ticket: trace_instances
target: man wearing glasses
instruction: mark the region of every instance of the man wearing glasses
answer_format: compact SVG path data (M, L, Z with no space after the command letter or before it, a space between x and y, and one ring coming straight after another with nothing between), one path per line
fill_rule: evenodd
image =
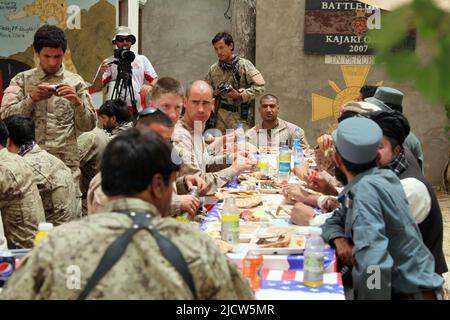
M146 96L152 91L152 86L156 81L158 76L154 68L148 58L137 53L132 65L132 84L136 103L136 107L138 112L142 111L146 106ZM118 72L117 69L117 64L112 63L115 59L113 55L105 59L99 69L92 85L89 89L90 93L101 91L104 86L117 79ZM119 26L116 31L115 37L112 39L112 43L119 49L125 48L130 49L132 45L136 43L136 38L131 32L130 28L125 26ZM127 102L130 113L132 113L131 100L128 94L125 99L125 89L120 94L120 98L124 99Z

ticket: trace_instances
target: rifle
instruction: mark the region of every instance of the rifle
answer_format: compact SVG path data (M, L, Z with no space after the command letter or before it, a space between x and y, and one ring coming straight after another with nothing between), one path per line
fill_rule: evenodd
M210 116L205 125L205 130L211 129L212 128L216 128L217 124L218 113L220 106L220 105L222 98L221 94L228 91L229 89L229 84L225 83L221 83L218 88L219 91L215 97L214 109Z

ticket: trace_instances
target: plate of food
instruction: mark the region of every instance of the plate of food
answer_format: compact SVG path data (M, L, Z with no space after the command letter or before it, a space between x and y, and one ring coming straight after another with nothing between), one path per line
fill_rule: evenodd
M277 254L285 255L294 254L299 254L303 252L305 247L305 235L300 235L295 233L295 228L287 227L271 227L257 232L252 242L252 246L251 250L257 253L266 255Z
M242 211L240 215L243 220L247 222L270 222L270 219L263 208L258 208L254 210L246 210Z
M262 203L261 193L255 190L231 189L221 188L214 194L219 200L223 200L230 197L234 197L236 200L236 207L241 208L252 208L257 206Z

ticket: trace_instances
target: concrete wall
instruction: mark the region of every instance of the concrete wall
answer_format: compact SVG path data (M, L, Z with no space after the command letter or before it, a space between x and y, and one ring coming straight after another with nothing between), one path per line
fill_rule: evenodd
M162 0L148 0L142 11L142 53L149 58L159 76L171 76L177 78L186 86L192 80L204 78L209 68L217 59L211 41L215 34L221 31L230 31L231 25L229 20L225 19L224 14L228 6L228 0L172 0L168 1Z
M281 117L299 125L305 130L310 144L314 144L316 138L324 132L332 124L337 122L332 116L312 123L312 94L314 93L333 100L338 97L336 91L331 88L328 81L333 80L341 90L345 89L346 85L339 65L333 65L325 64L325 57L321 55L306 55L303 51L303 28L305 9L305 0L257 0L256 43L256 64L266 80L266 91L278 95L281 101ZM384 85L395 87L405 93L404 106L404 111L410 122L413 131L422 143L425 157L425 174L434 185L440 184L441 173L448 158L449 146L449 140L444 128L449 124L444 108L439 106L432 106L419 95L410 84L396 84L389 80L381 70L376 70L372 67L367 77L366 84L374 84L384 79ZM424 47L419 41L418 46L419 52L423 51Z

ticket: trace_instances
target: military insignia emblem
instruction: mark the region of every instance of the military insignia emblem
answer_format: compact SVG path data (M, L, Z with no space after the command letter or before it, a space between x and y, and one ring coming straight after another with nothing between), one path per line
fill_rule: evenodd
M364 33L368 30L367 23L367 19L365 15L366 13L364 9L357 9L356 12L356 16L353 20L351 24L352 28L355 33L356 34L360 35Z

